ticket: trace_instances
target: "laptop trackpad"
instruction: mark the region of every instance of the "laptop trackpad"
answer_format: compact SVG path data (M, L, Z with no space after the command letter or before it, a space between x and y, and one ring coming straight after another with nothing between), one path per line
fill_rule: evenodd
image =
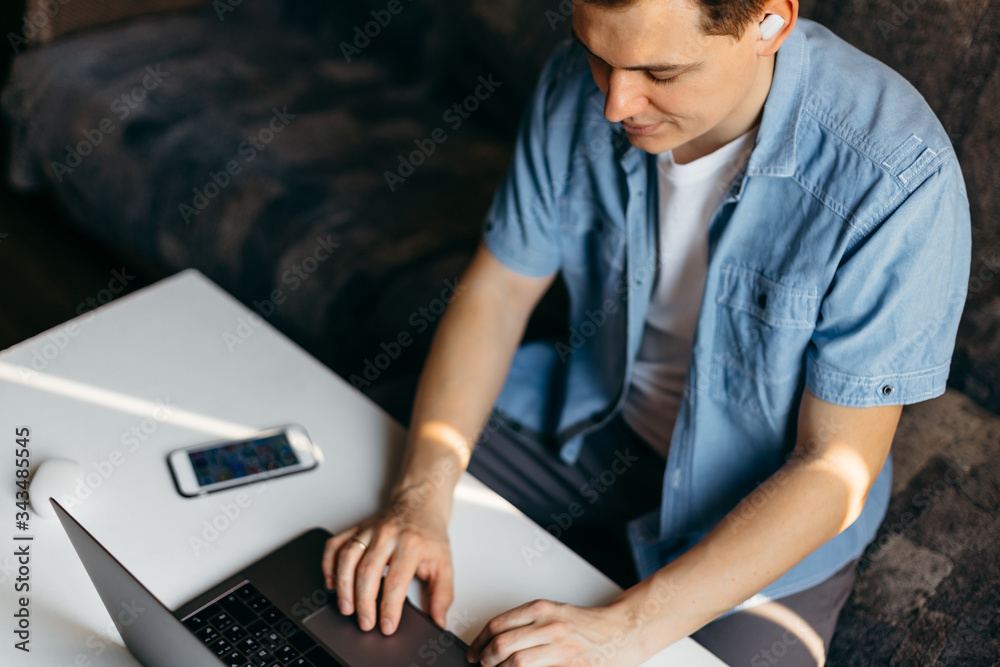
M367 632L360 630L355 616L343 616L331 606L325 606L301 622L311 632L333 653L340 656L350 667L406 667L410 665L434 665L438 667L469 667L465 659L465 645L451 634L438 628L428 617L406 604L404 608L400 626L392 636L385 636L377 629Z

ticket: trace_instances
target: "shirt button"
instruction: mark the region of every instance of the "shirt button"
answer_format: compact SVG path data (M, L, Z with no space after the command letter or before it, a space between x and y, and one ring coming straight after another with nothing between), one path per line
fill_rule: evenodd
M884 385L881 389L883 395L887 396L891 395L894 391L894 387L890 385Z
M761 293L757 298L757 302L758 306L762 309L766 308L767 298L766 293Z

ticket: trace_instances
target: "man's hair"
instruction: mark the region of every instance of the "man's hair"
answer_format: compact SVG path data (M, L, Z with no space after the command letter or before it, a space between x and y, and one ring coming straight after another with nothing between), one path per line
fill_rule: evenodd
M702 28L706 35L728 35L737 40L741 39L748 25L760 16L763 11L765 0L687 0L699 6L702 13ZM644 0L576 0L583 3L597 5L613 9L626 9Z

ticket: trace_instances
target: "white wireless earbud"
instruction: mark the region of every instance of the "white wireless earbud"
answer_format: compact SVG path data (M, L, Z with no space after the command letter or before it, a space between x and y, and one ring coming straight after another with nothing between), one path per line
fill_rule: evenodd
M780 16L773 14L769 14L759 25L761 39L768 40L775 36L785 24L784 19Z

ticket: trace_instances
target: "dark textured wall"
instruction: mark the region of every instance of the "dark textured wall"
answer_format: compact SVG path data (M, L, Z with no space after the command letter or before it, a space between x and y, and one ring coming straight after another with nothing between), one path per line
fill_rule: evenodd
M7 36L11 33L19 34L21 30L21 20L24 8L24 0L8 0L0 4L0 33L3 37L3 43L0 47L0 87L6 80L14 51Z
M19 34L21 30L21 20L24 9L24 0L10 0L0 3L0 33L3 37L3 43L0 47L0 89L6 82L14 52L8 38L9 33ZM6 119L0 113L0 159L5 166L7 162L8 140L8 132L5 125Z

